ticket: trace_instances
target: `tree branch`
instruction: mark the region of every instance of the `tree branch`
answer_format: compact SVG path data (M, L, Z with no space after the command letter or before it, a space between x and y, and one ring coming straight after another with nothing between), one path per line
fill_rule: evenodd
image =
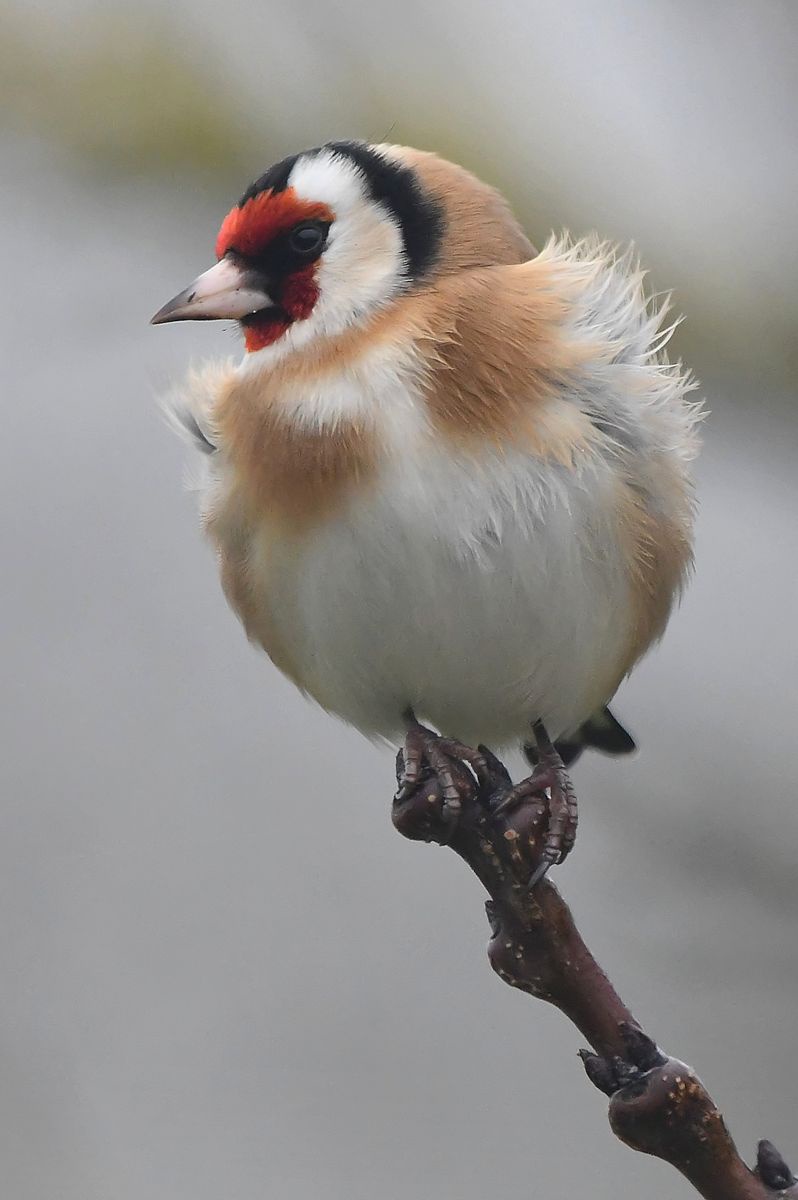
M492 932L488 953L492 967L506 983L557 1006L578 1028L593 1049L580 1051L590 1082L610 1096L609 1121L614 1134L633 1149L664 1159L678 1169L706 1200L798 1200L798 1182L771 1143L760 1141L756 1169L750 1170L741 1159L715 1103L691 1067L663 1053L644 1032L582 940L566 902L548 879L530 893L526 883L539 861L546 824L545 804L533 798L497 817L490 810L499 793L481 794L470 771L458 760L450 760L461 799L461 809L456 822L443 804L438 781L428 774L409 798L394 800L393 819L397 830L408 838L448 844L478 876L491 897L486 906ZM500 763L489 756L496 786L509 786L509 777Z

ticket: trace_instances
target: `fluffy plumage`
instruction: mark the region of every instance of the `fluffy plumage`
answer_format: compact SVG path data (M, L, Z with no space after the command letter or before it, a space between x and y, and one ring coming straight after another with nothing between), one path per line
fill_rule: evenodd
M537 257L500 195L460 168L421 151L379 146L369 152L408 173L439 226L440 247L418 276L411 268L403 219L375 195L356 157L330 147L311 152L283 170L284 184L304 204L323 204L332 214L328 245L312 268L318 299L309 313L288 323L278 339L235 364L214 364L192 375L172 401L181 425L203 453L206 472L202 503L205 526L219 553L223 585L248 634L305 693L370 736L398 737L408 706L449 734L499 745L523 739L538 718L554 737L575 737L661 632L690 567L693 508L689 474L700 410L686 399L694 386L689 375L665 357L664 309L646 300L642 274L630 251L622 254L596 239L552 238ZM270 298L291 282L269 279L260 283Z

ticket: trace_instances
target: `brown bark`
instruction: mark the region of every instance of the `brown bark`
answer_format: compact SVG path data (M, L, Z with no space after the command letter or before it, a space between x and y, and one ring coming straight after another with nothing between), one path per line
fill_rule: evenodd
M750 1170L740 1157L719 1110L699 1078L689 1066L663 1053L641 1028L581 938L570 911L556 887L546 879L530 893L527 883L539 860L546 823L546 806L538 799L527 800L513 810L496 817L490 806L510 780L500 763L491 759L494 784L500 791L481 795L469 770L453 759L452 768L461 797L461 811L455 821L442 803L438 780L427 776L411 797L394 801L393 819L398 831L408 838L449 844L481 880L491 898L486 905L492 932L488 953L492 967L506 983L557 1006L577 1027L593 1049L581 1053L589 1079L610 1097L609 1120L613 1133L633 1149L661 1158L676 1167L706 1200L798 1200L798 1182L770 1142L760 1141L756 1168Z

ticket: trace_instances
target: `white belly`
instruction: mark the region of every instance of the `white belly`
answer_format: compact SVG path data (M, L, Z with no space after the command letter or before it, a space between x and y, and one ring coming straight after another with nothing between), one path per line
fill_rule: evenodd
M553 737L575 729L617 686L630 636L629 585L609 516L612 481L606 463L598 462L577 471L520 454L485 456L479 464L427 445L424 452L391 459L374 487L301 539L278 536L268 524L250 531L250 580L268 610L268 627L290 659L296 680L310 696L369 735L397 738L407 706L453 737L502 745L527 735L531 720L542 719Z

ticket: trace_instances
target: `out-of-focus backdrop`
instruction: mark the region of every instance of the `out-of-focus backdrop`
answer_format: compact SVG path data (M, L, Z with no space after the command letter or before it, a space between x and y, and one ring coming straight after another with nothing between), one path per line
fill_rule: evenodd
M0 157L2 220L0 497L4 716L0 725L0 1192L14 1200L420 1200L561 1194L589 1174L595 1200L627 1194L674 1200L693 1195L669 1167L630 1154L608 1134L602 1099L581 1077L575 1032L560 1015L499 984L483 959L487 934L478 887L450 854L402 842L389 825L392 759L302 700L246 642L225 605L182 478L183 450L162 423L154 397L198 358L236 352L235 335L219 326L147 327L148 316L210 261L216 224L247 182L284 154L338 135L404 141L449 154L507 191L537 244L559 226L635 240L658 288L671 288L688 319L673 343L700 375L711 412L699 474L701 504L696 579L666 638L620 693L616 706L642 745L634 761L585 760L577 770L583 817L578 849L560 880L589 941L643 1021L667 1047L699 1066L749 1160L758 1136L768 1136L797 1161L798 696L796 419L798 11L792 2L476 0L175 2L169 5L20 0L3 8L0 44Z

